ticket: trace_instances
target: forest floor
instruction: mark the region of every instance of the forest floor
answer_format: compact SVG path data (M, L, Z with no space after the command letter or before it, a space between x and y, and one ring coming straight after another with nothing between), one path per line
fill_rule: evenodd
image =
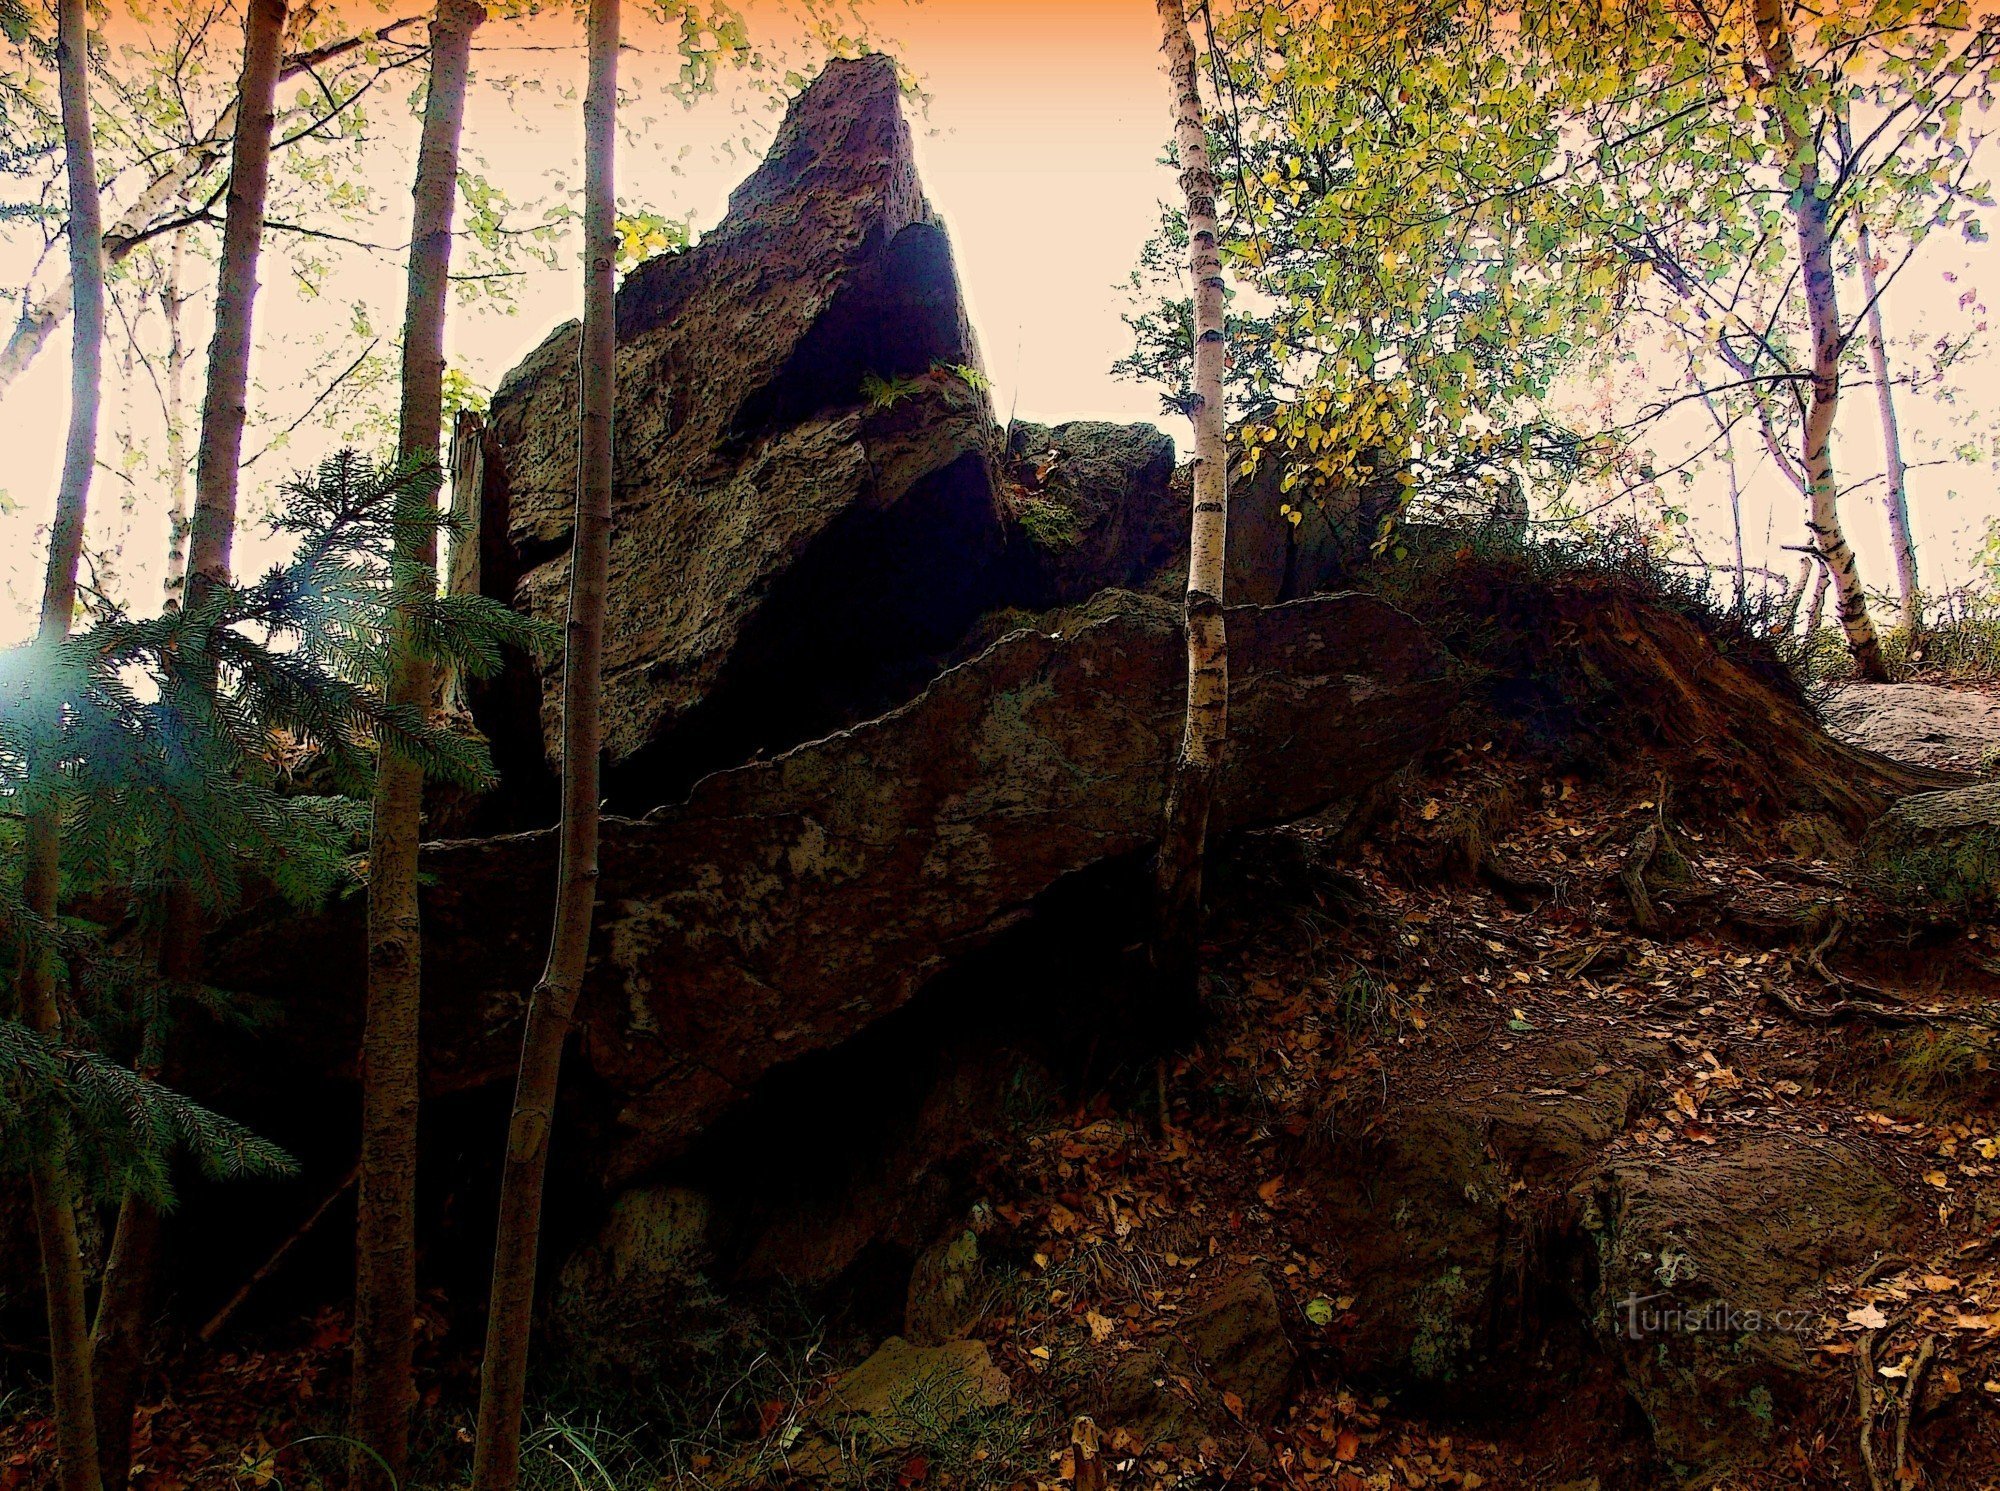
M1293 895L1289 916L1254 909L1225 953L1221 1028L1175 1071L1168 1137L1105 1115L1048 1141L1047 1201L1022 1203L1031 1245L1055 1267L1091 1236L1147 1220L1159 1242L1141 1288L1072 1291L995 1328L1001 1357L1029 1382L1049 1369L1034 1352L1100 1354L1189 1310L1218 1259L1277 1279L1308 1332L1306 1381L1267 1433L1268 1460L1236 1472L1287 1486L1601 1488L1665 1484L1645 1431L1703 1485L1868 1486L1856 1365L1864 1360L1880 1485L2000 1486L2000 1081L1990 1068L1991 929L1919 928L1856 895L1834 862L1803 858L1741 825L1681 826L1694 881L1641 933L1620 880L1632 839L1659 822L1658 783L1642 775L1547 782L1522 801L1519 763L1471 748L1434 771L1375 832L1320 914ZM1709 1294L1745 1307L1792 1306L1767 1374L1738 1372L1743 1339L1662 1367L1668 1348L1638 1335L1677 1329L1620 1315L1610 1275L1650 1258L1656 1299L1669 1296L1676 1245ZM1410 1262L1422 1232L1441 1238L1474 1307L1427 1321L1409 1301L1435 1289ZM1701 1475L1699 1462L1750 1443L1768 1463L1756 1473ZM1413 1215L1392 1226L1365 1199L1345 1206L1335 1192L1374 1185ZM1490 1179L1507 1189L1488 1226L1464 1224ZM1624 1212L1624 1227L1571 1201L1579 1187ZM1456 1187L1470 1205L1425 1216L1425 1198ZM1481 1253L1514 1279L1474 1280ZM1168 1460L1132 1454L1141 1475L1164 1474ZM1485 1138L1470 1162L1455 1137ZM1404 1386L1371 1394L1371 1376Z
M1562 777L1477 738L1407 778L1354 850L1337 815L1254 836L1218 878L1207 1032L1161 1070L1158 1090L1081 1086L979 1159L978 1307L965 1330L1007 1382L951 1432L847 1437L813 1474L850 1486L1120 1486L1267 1485L1297 1491L1629 1491L1659 1487L2000 1487L2000 1078L1991 1063L2000 927L1920 921L1871 901L1824 846L1662 801L1661 780L1638 761ZM330 1307L253 1346L195 1348L171 1360L139 1427L140 1488L314 1481L306 1441L343 1400L347 1332ZM548 1483L605 1491L677 1481L736 1486L801 1478L849 1359L827 1353L719 1448L630 1475L557 1443ZM427 1307L423 1387L432 1431L463 1457L473 1358ZM0 1418L0 1491L45 1484L49 1426L32 1410ZM1646 833L1676 842L1689 872L1636 902L1625 873ZM1078 1410L1096 1414L1102 1467L1069 1443ZM1950 739L1920 742L1940 765L1979 753Z

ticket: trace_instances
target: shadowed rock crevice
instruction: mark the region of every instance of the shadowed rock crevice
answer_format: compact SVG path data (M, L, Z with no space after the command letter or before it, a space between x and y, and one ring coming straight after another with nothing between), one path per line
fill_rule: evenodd
M988 561L1000 547L983 436L983 411L967 391L934 387L893 410L835 421L862 430L852 477L872 486L878 500L858 502L837 518L769 588L724 665L662 738L610 767L606 794L616 812L641 812L680 799L701 775L772 754L886 711L916 695L938 672L943 658L993 597ZM670 690L683 685L670 662L652 664L650 686ZM940 564L939 555L962 556L962 564ZM884 504L879 496L899 490L900 499Z
M732 435L746 441L761 432L795 423L823 411L853 404L861 395L865 379L913 379L950 363L977 368L976 353L966 321L949 240L941 225L921 221L904 228L882 245L864 248L854 277L808 332L776 378L744 402L733 423Z

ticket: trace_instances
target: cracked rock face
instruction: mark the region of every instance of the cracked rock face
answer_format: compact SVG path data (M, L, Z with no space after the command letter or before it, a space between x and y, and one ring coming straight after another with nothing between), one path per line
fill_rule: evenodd
M1005 543L990 466L994 427L947 237L921 192L893 63L880 56L835 62L793 103L764 163L732 196L728 216L695 247L641 264L619 290L615 490L604 679L604 733L613 803L644 808L673 798L703 772L796 744L906 700L935 672L935 660L986 604L986 574ZM564 615L575 488L576 324L558 329L501 384L484 438L479 525L484 592L558 624ZM488 690L474 698L484 729L522 754L559 755L560 664L549 661L534 688Z
M604 1110L592 1160L605 1180L620 1183L672 1157L778 1065L840 1044L908 1001L933 977L1027 914L1036 898L1069 874L1147 850L1156 836L1183 715L1186 652L1176 609L1161 601L1109 591L1058 634L1021 630L941 677L909 704L842 733L702 780L685 803L604 825L597 930L579 1020L584 1081ZM1436 740L1453 693L1439 655L1414 620L1370 596L1344 595L1230 612L1232 743L1214 810L1215 832L1293 818L1367 789ZM434 1092L498 1084L512 1077L525 998L546 951L555 863L554 832L429 845L424 855L426 1069ZM220 986L284 996L293 1060L320 1071L349 1058L363 975L358 904L311 918L244 924L213 947L212 977Z

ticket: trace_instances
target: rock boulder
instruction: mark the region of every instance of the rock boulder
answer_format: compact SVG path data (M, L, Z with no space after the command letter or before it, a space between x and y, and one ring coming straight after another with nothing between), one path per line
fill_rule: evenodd
M1144 852L1156 836L1184 707L1184 645L1176 609L1161 600L1100 596L1095 617L1060 635L1022 630L942 676L907 706L826 739L704 779L685 803L603 825L598 920L579 1019L582 1062L610 1110L599 1151L603 1178L619 1184L673 1155L778 1065L843 1042L910 999L932 977L1025 916L1040 894L1075 871ZM1214 807L1215 832L1296 817L1377 783L1436 740L1452 695L1441 656L1409 617L1372 597L1349 595L1230 612L1232 745ZM514 1072L524 999L545 954L557 838L546 831L428 846L424 852L426 1075L434 1091L505 1083ZM290 1011L288 1060L320 1073L351 1059L363 977L359 905L347 903L311 919L247 917L212 942L211 980L222 987L277 996Z
M1005 542L989 462L996 437L948 241L918 182L893 62L876 56L836 61L792 104L762 166L733 193L726 218L695 247L640 264L617 295L619 370L612 550L604 670L604 729L612 800L645 808L669 799L703 772L798 743L906 700L934 673L934 659L988 603L988 573ZM574 497L577 326L560 328L501 383L481 442L479 588L536 616L562 620ZM483 728L518 754L559 752L559 663L550 659L535 687L485 688L473 697Z
M2000 900L2000 784L1988 783L1948 790L1916 793L1903 797L1870 826L1862 842L1859 869L1864 882L1890 901L1913 908L1936 907L1970 913L1989 908Z
M1583 1230L1596 1246L1596 1284L1585 1304L1604 1348L1618 1358L1629 1394L1647 1416L1658 1452L1702 1484L1736 1466L1762 1464L1783 1430L1811 1402L1816 1366L1810 1346L1824 1326L1819 1310L1825 1285L1902 1246L1915 1219L1888 1177L1864 1154L1838 1141L1807 1136L1760 1136L1736 1146L1667 1157L1619 1159L1608 1166L1583 1192Z

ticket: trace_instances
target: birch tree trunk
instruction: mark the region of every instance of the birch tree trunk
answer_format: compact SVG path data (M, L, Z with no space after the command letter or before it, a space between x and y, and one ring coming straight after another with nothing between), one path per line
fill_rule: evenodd
M565 643L561 825L554 925L547 965L531 996L504 1162L477 1429L472 1491L510 1491L518 1484L520 1435L545 1177L561 1059L586 966L598 876L601 661L610 536L615 378L615 149L620 0L590 0L588 15L588 80L584 105L584 313L579 347L580 421L578 486Z
M1815 556L1807 555L1801 559L1799 572L1796 582L1787 587L1779 607L1780 622L1772 631L1772 636L1785 636L1793 634L1797 627L1801 604L1805 598L1807 587L1812 575L1818 567Z
M1866 303L1867 343L1872 374L1875 384L1885 452L1885 504L1897 573L1899 601L1899 624L1913 645L1922 624L1922 603L1918 563L1908 504L1906 472L1888 362L1886 341L1871 235L1865 220L1857 220L1858 250L1861 284Z
M1170 81L1182 186L1186 199L1194 293L1193 393L1194 455L1190 553L1184 613L1188 658L1188 688L1183 740L1173 774L1154 869L1155 918L1149 952L1157 989L1177 1016L1190 1016L1197 1004L1203 861L1210 808L1227 732L1228 667L1223 605L1227 504L1222 378L1224 355L1224 292L1216 218L1216 186L1207 151L1198 84L1197 59L1181 0L1157 0Z
M362 1110L358 1203L350 1485L359 1488L394 1487L407 1469L415 1313L421 944L417 873L423 781L421 766L385 744L378 761L374 791L367 905L367 991L361 1056ZM459 155L472 35L486 15L477 0L440 0L431 27L431 67L415 182L402 357L398 453L403 462L438 466L445 361L444 336ZM414 510L398 528L394 566L405 605L427 603L436 592L435 490L427 489L432 511ZM392 637L387 703L425 710L432 699L432 670L403 621Z
M163 586L165 606L177 609L183 600L189 518L187 508L187 470L185 430L185 379L187 356L182 316L188 297L182 290L185 258L184 230L174 232L167 282L162 294L162 309L168 335L166 363L166 454L169 488L169 528L166 570Z
M1842 529L1831 441L1839 403L1841 342L1836 275L1825 199L1822 195L1817 143L1802 128L1783 98L1796 69L1784 0L1755 0L1756 31L1778 99L1772 103L1797 180L1791 203L1812 341L1810 392L1804 419L1802 457L1807 485L1808 527L1828 572L1835 595L1836 612L1858 672L1867 680L1886 681L1887 673L1854 556Z
M237 116L217 287L216 322L208 359L189 542L186 604L199 606L212 586L228 582L237 512L241 450L246 414L258 262L264 225L281 46L287 11L286 0L247 0L244 60L236 101Z
M1726 435L1726 458L1729 496L1731 511L1735 571L1734 602L1739 615L1744 611L1747 601L1747 576L1745 556L1740 481L1733 434Z
M59 99L64 135L69 203L68 243L74 296L70 415L40 612L39 642L52 647L68 635L73 615L85 518L96 459L104 308L101 214L88 90L88 25L85 0L59 0L57 52ZM60 1481L63 1491L101 1491L83 1266L77 1235L75 1181L59 1149L35 1158L30 1169L31 1197L44 1273ZM51 802L30 812L25 826L23 892L27 910L45 924L53 923L58 907L62 823L59 806ZM23 1022L46 1038L61 1039L61 1019L57 999L58 967L54 948L37 943L23 960L19 997Z

